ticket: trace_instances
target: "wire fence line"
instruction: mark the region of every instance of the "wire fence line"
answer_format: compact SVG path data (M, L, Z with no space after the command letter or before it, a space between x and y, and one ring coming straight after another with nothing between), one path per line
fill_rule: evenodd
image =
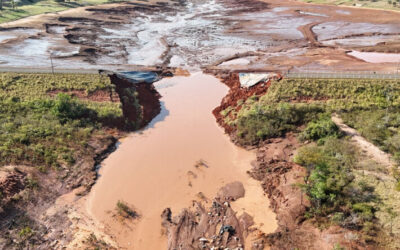
M286 79L287 78L313 78L318 79L316 78L337 79L400 79L400 73L386 72L361 71L363 72L289 72L285 74Z

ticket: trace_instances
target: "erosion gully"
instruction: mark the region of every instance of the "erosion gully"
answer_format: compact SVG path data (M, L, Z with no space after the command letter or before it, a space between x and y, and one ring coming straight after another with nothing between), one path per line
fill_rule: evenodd
M87 204L88 212L106 226L107 231L111 233L120 246L129 249L165 249L167 243L161 227L161 213L166 208L170 208L175 213L190 205L193 200L198 200L201 193L211 201L218 191L225 184L235 181L241 181L245 188L245 196L232 203L232 206L238 214L246 212L252 216L258 229L265 233L272 233L276 228L275 216L269 207L269 202L260 185L246 173L255 157L255 153L235 146L216 123L211 111L216 107L229 90L214 77L199 72L187 77L176 77L164 79L154 84L162 96L163 111L143 130L133 133L122 141L117 150L103 162L100 172L100 178L90 193ZM120 199L134 207L141 216L135 223L122 225L114 216L112 212ZM195 167L197 161L204 161L207 166Z

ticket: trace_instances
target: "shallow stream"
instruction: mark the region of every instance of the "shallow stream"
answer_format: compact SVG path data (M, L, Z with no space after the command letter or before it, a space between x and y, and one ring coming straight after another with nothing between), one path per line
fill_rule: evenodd
M253 217L257 227L265 233L273 232L276 228L275 214L270 210L268 198L264 194L260 184L245 173L251 168L251 161L255 160L255 153L235 146L217 124L211 112L227 93L228 89L214 77L200 73L196 73L189 77L176 77L164 79L154 84L162 96L163 110L145 130L133 133L123 140L118 149L103 162L98 181L91 191L87 204L88 212L105 225L115 237L120 246L130 249L166 249L166 238L162 235L161 220L161 213L168 206L176 216L184 207L190 207L192 200L197 200L203 195L210 201L215 197L218 190L226 184L235 181L243 182L246 192L245 197L236 201L232 206L239 214L245 211ZM122 225L113 215L119 199L135 207L141 217L135 223ZM195 167L197 161L203 161L208 167Z

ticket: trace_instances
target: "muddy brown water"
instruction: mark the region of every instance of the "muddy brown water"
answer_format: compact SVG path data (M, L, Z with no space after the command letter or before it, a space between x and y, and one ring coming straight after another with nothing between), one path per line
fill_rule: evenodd
M250 178L245 172L251 168L250 164L255 158L255 153L236 147L217 125L211 112L227 93L228 89L214 77L200 73L196 73L189 77L175 77L161 80L155 84L162 96L164 107L162 113L146 129L132 134L123 140L118 149L104 161L100 170L100 178L90 193L87 204L87 211L104 224L107 231L113 235L121 248L136 249L166 249L166 239L162 232L160 216L164 208L171 207L173 214L178 214L182 209L191 205L191 201L199 199L199 191L211 201L221 187L233 181L243 182L246 192L244 197L232 203L232 207L240 214L245 211L254 217L256 226L265 233L273 232L277 227L275 215L269 207L269 202L258 182ZM122 200L131 205L138 211L141 217L133 223L122 222L113 216L118 200ZM205 161L208 167L194 167L199 160Z

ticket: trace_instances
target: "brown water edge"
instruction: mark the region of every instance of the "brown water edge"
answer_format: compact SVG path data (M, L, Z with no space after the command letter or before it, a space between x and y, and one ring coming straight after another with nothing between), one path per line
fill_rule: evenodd
M144 130L132 134L121 142L120 147L103 162L99 180L93 188L86 203L89 214L105 225L107 232L114 236L121 248L134 249L166 249L166 238L162 235L161 212L169 206L174 214L191 205L192 200L198 199L198 193L202 192L210 201L215 196L219 188L233 181L242 181L246 191L245 196L231 205L239 214L244 211L253 216L256 224L264 233L272 233L277 227L275 215L269 207L269 202L258 182L250 178L245 172L251 168L250 162L255 160L255 153L236 147L217 125L211 112L228 92L228 88L222 84L214 77L200 73L196 73L189 77L173 77L154 84L162 96L161 100L165 106L160 116ZM134 206L141 216L136 222L123 224L112 216L118 200L122 200ZM195 168L195 163L200 160L206 161L208 167Z

